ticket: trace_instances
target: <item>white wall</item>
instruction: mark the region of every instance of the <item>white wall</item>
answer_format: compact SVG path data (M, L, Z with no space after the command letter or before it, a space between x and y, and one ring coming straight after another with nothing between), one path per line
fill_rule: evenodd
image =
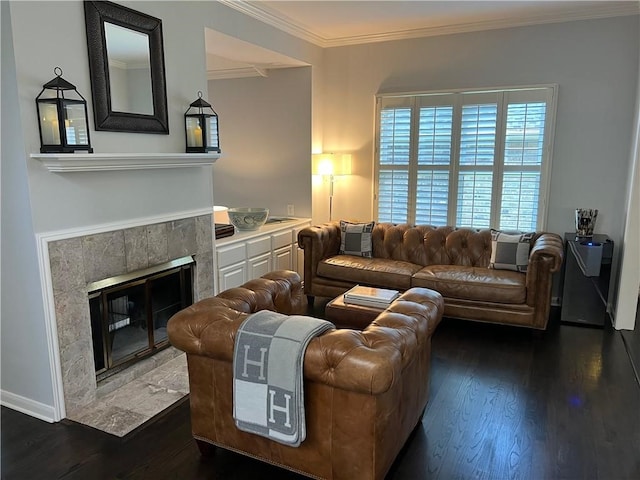
M639 82L636 98L636 113L634 129L634 136L631 157L632 166L627 185L627 208L623 241L619 243L621 250L621 264L618 296L615 311L615 328L620 329L626 329L633 330L636 326L638 299L640 295L640 84Z
M311 217L311 166L310 162L312 109L311 67L292 68L272 70L267 77L258 77L209 81L209 101L219 116L221 145L225 157L217 163L214 184L216 203L230 207L261 206L269 208L272 215L287 215L287 205L294 205L296 216Z

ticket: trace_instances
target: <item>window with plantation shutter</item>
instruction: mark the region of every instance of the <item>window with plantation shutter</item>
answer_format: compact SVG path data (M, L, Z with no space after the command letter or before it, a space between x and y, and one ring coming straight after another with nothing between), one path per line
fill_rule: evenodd
M376 172L375 198L378 222L384 222L458 226L519 231L532 231L544 228L546 199L556 93L555 85L515 89L444 92L404 95L381 95L377 97L376 156L375 168Z
M378 197L384 200L380 203L379 214L395 223L405 223L408 219L409 184L408 171L410 161L411 121L411 109L399 107L382 111L380 118L380 135Z

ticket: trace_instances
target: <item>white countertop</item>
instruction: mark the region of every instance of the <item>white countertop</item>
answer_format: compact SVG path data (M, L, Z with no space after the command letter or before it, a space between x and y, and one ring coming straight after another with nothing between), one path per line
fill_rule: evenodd
M214 240L216 247L224 246L239 241L244 241L264 235L274 233L280 230L291 229L308 224L311 220L310 218L294 217L285 217L275 216L271 218L283 218L284 220L279 222L267 223L258 229L253 231L240 231L236 229L234 235Z

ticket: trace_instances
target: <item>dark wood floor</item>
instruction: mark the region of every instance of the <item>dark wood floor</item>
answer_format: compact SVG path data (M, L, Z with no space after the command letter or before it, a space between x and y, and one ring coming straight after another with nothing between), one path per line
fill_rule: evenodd
M619 331L553 324L545 333L445 319L435 334L430 399L421 427L416 430L390 472L388 479L607 479L640 479L640 390ZM222 449L211 459L202 460L191 437L188 402L183 402L168 413L121 439L69 421L49 424L4 408L1 413L1 467L3 480L72 479L297 479L296 475Z

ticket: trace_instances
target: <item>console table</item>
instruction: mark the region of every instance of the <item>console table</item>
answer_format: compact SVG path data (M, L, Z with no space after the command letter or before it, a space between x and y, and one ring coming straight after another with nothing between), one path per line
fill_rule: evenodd
M565 251L564 276L561 312L561 322L570 324L603 327L607 314L608 294L614 243L607 235L595 235L591 237L577 237L575 233L565 233Z

